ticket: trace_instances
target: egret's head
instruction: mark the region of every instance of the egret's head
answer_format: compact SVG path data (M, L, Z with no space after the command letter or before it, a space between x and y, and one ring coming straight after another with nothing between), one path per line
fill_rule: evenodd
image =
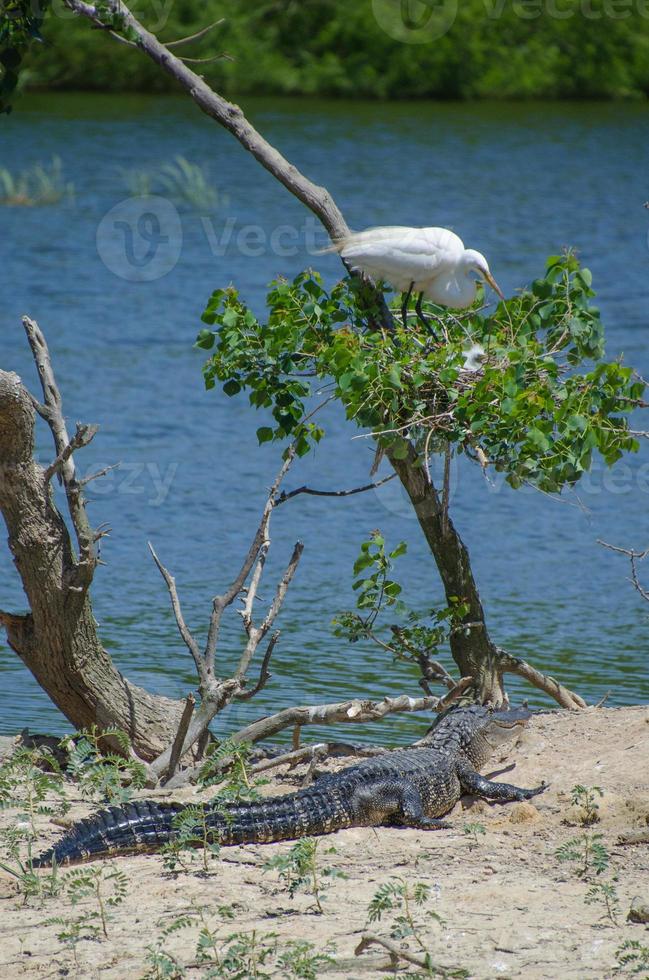
M487 260L480 252L472 249L466 249L463 256L463 264L467 272L474 272L478 274L481 279L488 283L491 287L502 300L505 299L504 295L491 274Z

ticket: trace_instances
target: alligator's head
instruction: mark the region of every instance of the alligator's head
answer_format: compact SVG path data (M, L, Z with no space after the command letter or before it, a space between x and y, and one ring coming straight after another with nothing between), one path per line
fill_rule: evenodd
M527 723L532 713L526 708L513 708L504 710L497 710L481 709L484 713L481 719L477 719L472 736L469 732L462 748L463 752L477 768L485 764L499 746L514 739Z
M496 710L476 705L465 707L454 707L443 713L423 740L418 744L452 748L464 755L477 767L486 763L498 746L515 738L531 717L531 712L526 708L516 708Z

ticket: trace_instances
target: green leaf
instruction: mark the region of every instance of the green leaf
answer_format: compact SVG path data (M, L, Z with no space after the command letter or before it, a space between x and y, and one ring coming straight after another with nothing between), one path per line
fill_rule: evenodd
M274 436L274 432L272 428L264 426L257 429L256 434L260 445L267 442L272 441Z
M197 338L196 345L197 347L208 350L213 347L215 340L215 335L213 331L205 329L202 329L199 333Z

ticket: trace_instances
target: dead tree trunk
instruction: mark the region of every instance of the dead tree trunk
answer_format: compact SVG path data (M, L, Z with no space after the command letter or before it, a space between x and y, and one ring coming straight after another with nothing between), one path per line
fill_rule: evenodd
M152 694L128 681L116 668L99 640L88 591L95 563L76 556L65 521L55 505L50 480L55 470L45 470L33 460L35 401L15 373L0 371L0 508L7 527L9 544L31 611L24 616L0 611L0 623L5 627L9 644L64 715L76 726L120 727L129 734L136 754L147 761L156 757L172 742L182 711L182 703ZM62 467L59 453L56 471ZM83 506L79 491L78 506Z

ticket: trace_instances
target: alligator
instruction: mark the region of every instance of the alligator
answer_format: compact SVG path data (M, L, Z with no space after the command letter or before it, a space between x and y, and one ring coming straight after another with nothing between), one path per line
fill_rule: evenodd
M526 708L496 710L474 705L451 708L439 717L422 740L408 747L370 758L333 773L321 775L311 785L293 793L252 802L219 802L218 798L205 805L205 823L214 841L227 845L270 842L329 833L354 826L398 825L426 831L451 827L439 818L452 808L464 792L499 802L527 800L546 790L546 784L530 789L488 780L479 774L498 746L514 737L532 715ZM176 832L174 819L187 808L183 803L134 800L119 806L110 806L75 824L57 843L34 860L35 867L75 863L117 854L157 850L172 840Z

